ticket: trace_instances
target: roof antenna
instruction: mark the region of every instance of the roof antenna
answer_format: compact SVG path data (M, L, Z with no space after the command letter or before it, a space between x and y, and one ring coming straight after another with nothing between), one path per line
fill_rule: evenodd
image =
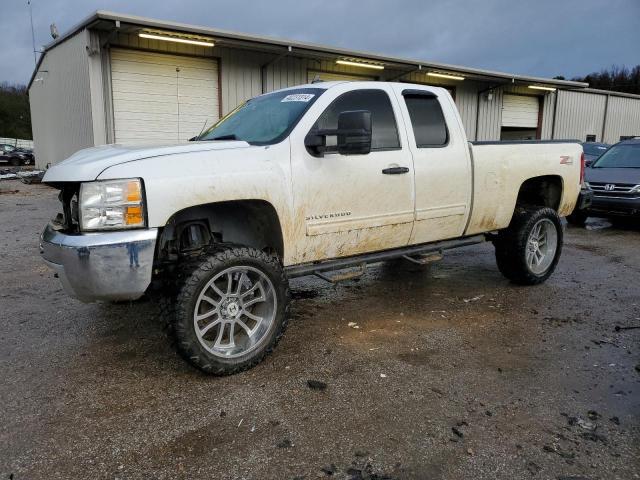
M317 83L321 83L322 81L320 74L316 74L312 82L310 83L314 84Z
M37 67L37 54L35 44L35 37L33 21L32 9L31 0L28 0L27 2L29 9L30 19L31 29L32 39L32 43L34 58L34 63Z
M55 23L52 23L50 26L50 31L51 35L54 40L58 38L59 37L59 33L57 27Z

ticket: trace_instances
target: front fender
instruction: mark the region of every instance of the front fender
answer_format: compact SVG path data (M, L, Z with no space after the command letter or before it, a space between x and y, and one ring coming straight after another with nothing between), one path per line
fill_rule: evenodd
M294 245L294 231L291 220L293 209L288 141L277 145L219 152L193 152L162 157L150 158L114 166L102 172L98 179L108 179L141 177L144 183L149 227L163 228L175 213L194 206L234 200L264 200L273 206L280 220L285 251L291 251L287 246Z

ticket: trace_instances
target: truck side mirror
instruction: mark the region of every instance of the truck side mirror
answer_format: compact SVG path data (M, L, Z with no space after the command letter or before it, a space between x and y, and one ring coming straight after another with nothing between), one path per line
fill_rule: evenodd
M359 110L357 111L347 111L339 113L337 140L338 152L344 155L363 154L369 154L371 150L372 133L371 126L371 111Z
M327 149L326 136L337 136L337 152L344 155L367 154L371 152L371 141L372 137L371 128L371 111L359 110L357 111L345 111L340 113L338 117L338 129L329 129L313 130L309 132L304 141L305 146L310 153L315 156L323 156Z

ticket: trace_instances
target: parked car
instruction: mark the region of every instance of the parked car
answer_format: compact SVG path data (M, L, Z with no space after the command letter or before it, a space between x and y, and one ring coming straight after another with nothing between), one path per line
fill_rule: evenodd
M8 163L14 166L33 164L34 158L32 150L7 144L0 144L0 161Z
M83 301L136 299L147 293L163 297L179 350L187 361L207 373L230 374L252 367L274 348L288 324L289 278L314 274L332 282L362 273L367 264L399 258L414 262L428 261L428 254L492 240L499 270L511 281L525 285L540 284L552 274L559 260L563 239L560 217L571 213L579 198L583 158L582 146L568 141L468 142L454 100L444 88L398 83L368 82L326 82L277 91L251 99L189 144L149 148L115 145L83 150L47 170L43 181L60 190L62 213L44 229L41 238L41 254L58 275L67 293ZM333 272L356 266L350 274Z
M611 146L609 144L594 142L584 142L582 144L585 157L585 165L589 166Z
M640 138L622 141L612 146L585 171L585 187L594 194L590 207L577 209L567 218L570 223L577 225L584 225L588 216L603 217L640 217Z

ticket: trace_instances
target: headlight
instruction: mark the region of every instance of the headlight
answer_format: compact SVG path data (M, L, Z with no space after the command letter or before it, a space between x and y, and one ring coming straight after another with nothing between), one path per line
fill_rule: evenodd
M145 227L144 201L141 183L140 179L127 179L125 180L115 180L81 183L79 202L80 214L80 227L82 231L97 230L107 230Z

